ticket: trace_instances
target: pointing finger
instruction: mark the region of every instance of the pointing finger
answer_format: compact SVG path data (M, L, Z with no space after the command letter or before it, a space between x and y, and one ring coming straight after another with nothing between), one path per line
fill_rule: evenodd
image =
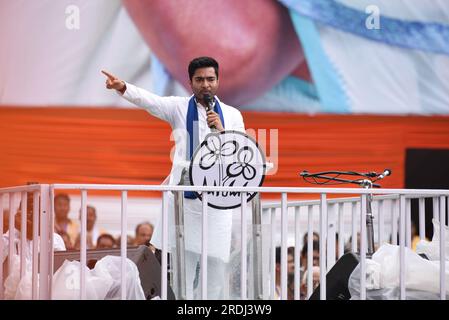
M111 80L115 80L118 78L113 75L103 70L100 71L105 75Z

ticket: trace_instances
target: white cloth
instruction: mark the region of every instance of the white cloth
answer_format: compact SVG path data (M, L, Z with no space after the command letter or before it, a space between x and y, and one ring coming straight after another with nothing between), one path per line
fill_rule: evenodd
M118 300L121 296L121 265L122 261L121 257L111 256L105 256L97 261L94 268L90 270L87 266L83 266L86 272L86 300ZM73 261L65 260L63 264L55 273L53 277L52 290L52 298L59 300L76 300L80 299L80 291L81 263L78 261ZM142 288L138 269L135 263L126 258L126 300L145 300L145 296Z
M66 249L64 242L61 236L57 233L53 233L53 245L54 251L65 251ZM3 257L2 261L4 261L8 255L9 251L9 231L5 232L2 237L3 243ZM15 234L13 242L17 249L15 252L19 254L21 249L20 242L20 232L15 228ZM25 259L31 259L32 255L33 241L31 240L27 240L25 255Z
M171 125L176 149L174 153L173 162L169 181L169 185L177 185L180 180L182 170L186 164L186 140L187 136L186 119L190 97L161 97L126 82L127 88L123 96L128 101L147 110L152 115L167 122ZM221 259L226 263L229 258L231 241L232 221L232 210L219 210L208 207L208 255ZM184 199L185 249L196 253L201 253L201 220L202 204L199 199ZM222 109L225 129L245 132L244 122L240 111L222 102L217 99ZM207 125L205 108L197 104L198 110L198 124L199 144L203 141L205 136L212 131ZM174 207L173 196L170 192L168 197L169 203L168 209L169 215L169 248L175 245L174 220ZM152 245L161 249L162 227L160 221L156 226L152 239Z
M433 234L432 241L422 240L422 239L417 243L416 250L416 254L425 254L428 259L432 261L437 261L441 260L440 257L440 222L434 218L432 219L433 227ZM449 260L449 228L446 226L444 226L445 231L444 251L445 249L445 260Z
M186 262L186 300L201 300L201 289L202 285L201 276L201 255L187 251L185 256ZM223 279L225 279L226 265L220 260L209 257L207 261L208 270L207 277L207 300L220 300L224 299L224 283Z
M400 273L400 254L400 247L397 245L384 244L373 254L372 259L366 259L366 279L367 299L399 299ZM407 299L438 299L440 291L440 261L432 261L423 258L406 246L404 249L405 253L405 275L404 275ZM351 299L359 299L360 295L360 265L359 263L349 277L348 287L351 294ZM447 284L449 280L449 265L446 263L444 276ZM449 295L449 290L446 286L446 295Z
M11 263L11 268L8 272L8 274L3 283L5 290L5 299L26 300L32 299L32 264L33 240L26 240L26 243L24 255L25 268L23 277L21 274L21 263L20 256L21 252L20 233L17 229L14 229L12 242L13 244L13 254L9 263ZM2 235L3 252L1 260L4 262L9 254L9 247L10 233L8 231ZM63 240L60 235L53 233L53 247L55 251L65 251L66 249Z

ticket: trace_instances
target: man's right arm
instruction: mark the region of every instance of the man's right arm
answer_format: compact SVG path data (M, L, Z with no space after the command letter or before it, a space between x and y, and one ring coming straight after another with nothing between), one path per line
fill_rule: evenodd
M127 86L126 87L126 82L123 81L123 85L124 84L122 89L116 90L122 95L126 92Z
M125 82L126 90L122 96L123 98L132 103L147 110L152 115L168 122L172 123L173 116L176 103L176 98L172 97L162 97L152 93L146 90Z
M148 91L138 87L119 79L115 76L105 71L101 71L109 78L106 81L106 87L109 89L115 89L123 98L136 105L145 109L152 115L168 122L172 124L173 115L176 102L173 97L161 97Z

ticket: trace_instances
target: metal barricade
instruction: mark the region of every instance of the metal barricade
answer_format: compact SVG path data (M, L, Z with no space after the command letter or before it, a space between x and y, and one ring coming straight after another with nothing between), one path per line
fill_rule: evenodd
M365 281L367 244L366 217L368 195L373 194L373 213L375 228L376 244L386 243L399 244L400 266L400 299L406 299L405 266L405 248L411 246L411 200L417 199L419 207L419 237L424 239L425 199L432 199L434 216L440 223L440 299L446 299L445 270L446 266L445 247L445 231L448 190L424 190L382 189L368 190L353 188L295 188L267 187L202 187L163 185L43 184L0 189L0 226L3 230L4 209L8 209L8 221L13 221L20 202L21 220L23 227L27 224L26 215L29 211L33 224L32 241L27 240L25 232L20 234L20 278L25 275L27 245L31 244L32 280L32 299L48 299L52 297L51 286L54 272L53 267L54 193L61 190L79 191L81 195L81 242L80 259L81 265L86 265L86 213L88 193L92 191L105 190L121 192L121 234L126 235L128 191L158 191L162 193L162 224L161 269L162 299L167 299L168 245L168 192L180 193L186 191L203 192L201 256L201 299L207 299L208 250L207 227L208 215L207 192L226 191L241 192L243 204L240 208L241 226L240 233L241 243L240 260L240 299L247 299L250 286L255 299L274 299L276 290L276 246L280 245L280 299L288 299L288 249L290 236L295 242L293 299L300 299L300 281L304 274L301 268L307 270L307 298L312 294L312 231L319 230L320 238L320 299L326 299L326 274L343 254L345 240L351 235L353 241L349 249L360 253L361 272L360 287L361 299L366 299L366 285ZM3 262L4 256L15 257L15 234L11 224L8 232L14 236L4 237L0 245L0 255ZM126 300L126 237L121 236L121 280L122 285L121 298ZM252 200L250 247L246 246L248 242L247 225L248 209L245 202L245 193L255 193L259 195ZM299 248L302 244L301 231L307 232L307 265L301 265ZM86 272L82 267L80 275L80 299L86 299ZM269 193L282 194L279 202L263 202L263 195ZM2 283L11 272L13 259L8 259L6 272L0 271L0 279ZM289 201L288 196L313 196L315 200ZM253 268L252 276L248 278L248 247L253 253L250 264ZM33 193L32 212L27 207L27 193ZM330 197L350 194L358 195L350 198L334 198ZM177 293L178 298L185 297L182 285ZM264 238L262 228L269 230L269 239ZM360 246L354 241L360 231ZM0 289L0 298L5 298L3 288ZM337 233L340 238L337 246L335 237ZM268 270L268 281L264 270ZM182 225L182 221L177 221L177 225ZM7 246L8 253L3 252Z

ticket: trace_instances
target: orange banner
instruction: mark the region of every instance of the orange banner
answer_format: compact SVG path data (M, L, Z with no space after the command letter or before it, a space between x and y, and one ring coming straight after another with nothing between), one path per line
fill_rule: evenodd
M45 183L151 184L160 184L170 172L171 164L169 155L174 143L170 139L170 126L139 109L44 107L40 108L0 107L0 149L2 153L0 160L0 187L26 184L27 180ZM388 188L404 188L405 149L410 148L440 148L449 149L449 116L428 117L333 115L322 115L312 116L293 113L275 113L243 112L246 129L264 130L268 141L258 140L277 170L275 174L267 176L264 186L311 187L298 176L300 171L348 170L355 171L381 171L385 168L391 168L394 174L382 182L382 186ZM270 129L277 130L278 141L270 141ZM277 145L278 158L272 151ZM157 192L151 196L160 196Z

